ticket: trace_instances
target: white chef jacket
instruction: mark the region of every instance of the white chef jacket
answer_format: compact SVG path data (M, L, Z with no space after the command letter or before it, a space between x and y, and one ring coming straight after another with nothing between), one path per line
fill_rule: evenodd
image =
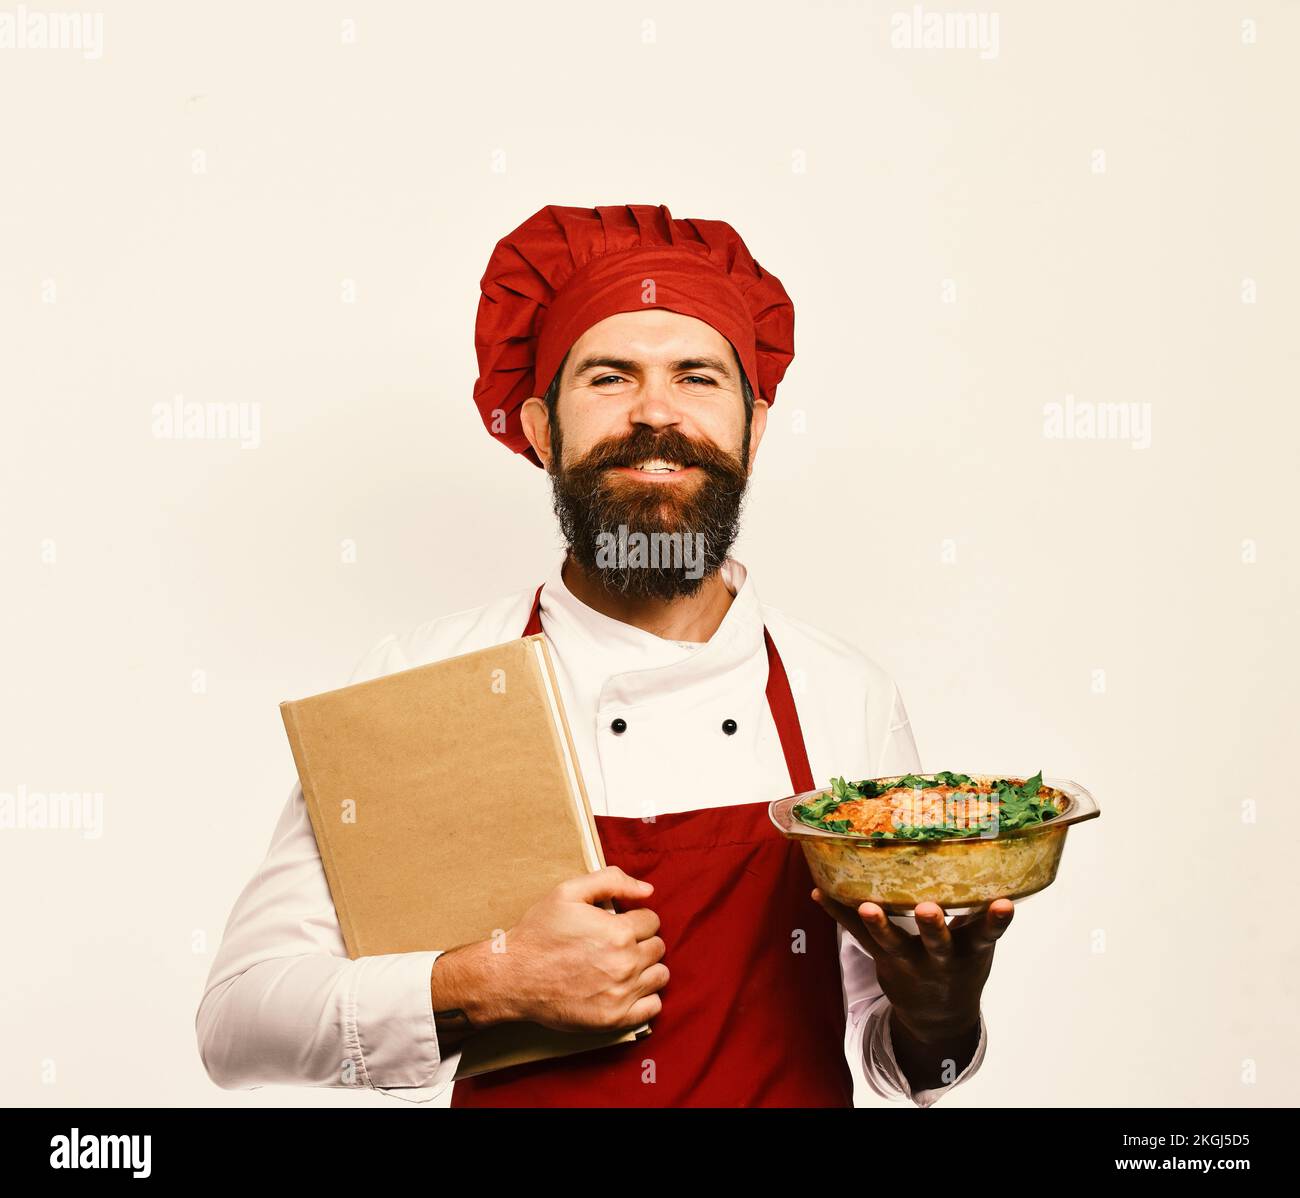
M729 557L720 573L735 598L710 640L693 645L665 639L592 610L567 590L557 562L541 593L541 614L592 809L598 814L641 818L678 811L765 801L790 793L790 777L766 697L767 659L762 627L769 628L789 677L814 778L883 776L922 770L899 690L884 671L848 644L761 604L744 565ZM440 1051L432 1010L429 972L440 950L348 958L300 786L294 784L262 865L235 902L195 1020L201 1056L211 1080L227 1090L278 1084L374 1088L399 1098L447 1106L460 1051ZM878 985L874 963L852 936L837 928L846 1019L845 1048L858 1107L889 1099L926 1107L977 1071L986 1053L987 1028L981 1011L979 1045L969 1065L948 1085L914 1093L894 1058L887 1015L890 1004ZM360 663L350 681L358 682L516 639L528 620L534 593L531 589L482 607L454 614L382 640ZM627 724L620 736L609 727L617 716ZM730 736L720 729L729 718L738 726Z

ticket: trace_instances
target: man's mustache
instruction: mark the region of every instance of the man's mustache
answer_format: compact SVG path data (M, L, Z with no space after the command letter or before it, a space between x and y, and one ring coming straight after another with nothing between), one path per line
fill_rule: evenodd
M674 430L655 434L643 429L625 438L611 438L598 443L577 462L563 469L566 473L595 471L617 466L631 467L648 460L659 459L685 467L696 466L712 473L730 477L745 473L744 468L737 458L711 443L693 440Z

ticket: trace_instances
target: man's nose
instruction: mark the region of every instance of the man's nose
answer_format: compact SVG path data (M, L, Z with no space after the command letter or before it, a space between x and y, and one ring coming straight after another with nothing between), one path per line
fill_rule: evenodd
M629 420L634 424L641 424L654 428L660 428L678 424L681 419L681 412L672 393L668 378L655 373L646 374L637 391L629 410Z

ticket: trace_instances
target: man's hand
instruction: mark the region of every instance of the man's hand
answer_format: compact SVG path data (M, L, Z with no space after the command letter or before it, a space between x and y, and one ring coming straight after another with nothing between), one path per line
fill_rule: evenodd
M661 962L665 950L656 913L645 908L615 914L597 904L607 900L642 901L654 891L651 884L632 878L615 866L564 881L526 911L518 924L497 941L484 940L439 955L431 972L433 1003L441 1040L447 1027L449 1044L479 1028L502 1022L532 1021L554 1029L571 1031L631 1028L658 1015L662 1005L658 992L666 985L670 973Z
M867 902L853 909L814 889L813 897L873 958L882 991L891 1002L891 1032L897 1061L914 1089L930 1089L947 1083L968 1064L978 1044L980 998L992 964L995 945L1014 917L1014 903L1005 897L994 900L987 909L955 918L949 926L939 904L923 901L914 911L920 935L909 934L892 923L879 905Z

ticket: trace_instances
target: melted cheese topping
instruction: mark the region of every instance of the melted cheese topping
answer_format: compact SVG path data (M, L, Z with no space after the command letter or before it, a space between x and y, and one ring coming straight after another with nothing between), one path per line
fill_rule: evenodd
M849 821L851 834L869 835L875 832L890 833L903 826L928 827L946 826L961 829L978 826L993 818L997 803L991 798L993 791L991 785L971 783L959 786L945 786L915 790L903 787L896 787L875 798L862 798L848 801L835 808L830 818Z

